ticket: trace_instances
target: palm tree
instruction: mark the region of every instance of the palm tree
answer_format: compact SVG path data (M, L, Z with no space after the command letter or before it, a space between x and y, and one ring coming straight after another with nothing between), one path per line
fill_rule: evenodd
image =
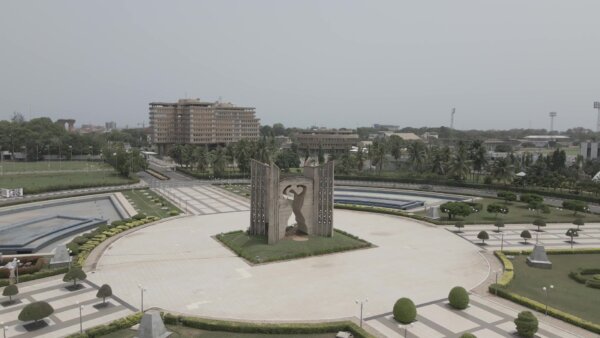
M407 148L409 159L412 165L416 170L420 170L424 167L426 155L426 148L425 144L421 141L416 141L410 143Z
M388 148L389 146L390 153L394 158L397 162L400 159L401 155L402 144L403 142L401 138L396 135L392 135L389 139L388 144Z
M492 168L492 177L500 182L507 184L513 177L514 171L514 167L506 158L502 158L495 161Z
M197 170L201 172L205 172L208 167L209 163L209 156L208 151L206 146L199 146L194 149L194 154L193 156L196 164Z
M441 150L437 147L433 147L435 148L432 148L429 154L430 154L430 158L429 162L431 163L431 171L439 175L445 175L446 173L446 163L444 159L444 155Z
M470 167L468 161L466 157L466 152L462 151L458 151L455 155L451 163L450 168L450 174L455 178L462 181L469 175L470 171Z
M359 144L356 155L356 161L357 169L360 173L363 169L364 161L364 153L361 146Z
M377 140L373 142L373 146L371 148L371 152L368 154L370 155L373 162L376 166L378 170L378 174L381 174L385 158L386 152L385 142L382 140Z
M471 158L472 164L473 174L478 173L479 173L487 166L488 162L486 155L486 151L484 147L480 146L475 150L471 154Z
M225 150L224 152L223 148L218 148L217 150L213 151L213 158L212 160L213 172L216 177L221 177L225 174L225 170L227 162L226 157Z

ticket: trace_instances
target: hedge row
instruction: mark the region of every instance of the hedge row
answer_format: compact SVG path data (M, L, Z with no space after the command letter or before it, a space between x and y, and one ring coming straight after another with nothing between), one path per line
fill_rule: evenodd
M26 275L19 275L19 282L26 282L34 280L48 277L58 275L64 274L69 271L67 266L63 268L43 270L30 274ZM0 287L8 286L10 283L9 279L0 279Z
M152 176L160 180L170 180L170 177L164 175L152 169L149 168L145 170L145 171Z
M489 292L494 293L501 297L530 308L539 312L544 312L546 308L546 305L509 291L497 284L493 284L489 286ZM596 324L573 315L551 307L548 307L548 315L585 329L595 333L600 333L600 325Z
M505 287L506 286L511 282L514 277L514 268L512 263L505 255L505 254L499 251L494 251L495 256L499 258L501 261L504 267L504 271L502 275L500 280L498 281L498 285Z
M600 248L581 248L577 249L550 249L546 250L546 254L564 255L573 254L600 254ZM506 255L528 255L533 251L530 249L526 250L507 250L501 251Z
M429 186L435 185L466 188L486 190L511 191L521 193L529 193L538 194L546 196L567 199L579 200L596 203L600 203L600 197L553 191L543 189L527 188L516 186L512 186L493 184L487 184L469 183L452 180L431 178L424 179L412 178L395 178L372 176L335 175L337 180L350 180L359 181L380 182L395 183L418 184Z
M228 173L224 175L220 176L215 175L208 173L200 173L190 170L184 168L178 167L177 170L178 171L198 179L202 179L206 180L218 178L221 179L250 179L250 173Z
M84 333L78 333L67 336L67 338L91 338L103 336L118 331L129 328L139 323L143 315L142 313L135 313L135 314L122 318L116 320L108 324L96 326L92 328L85 330Z
M229 321L209 319L185 316L179 316L167 313L163 315L165 324L176 325L182 325L188 327L211 331L219 331L241 333L276 334L307 334L330 333L335 333L339 331L347 331L352 333L356 338L369 338L374 337L366 331L350 321L344 321L324 323L277 323L273 324L267 323L253 323Z
M594 268L584 269L580 268L575 271L571 271L569 274L569 277L574 280L589 287L600 289L600 279L596 279L595 276L596 275L600 276L600 268ZM590 277L584 277L588 275Z
M34 273L39 271L43 268L46 263L45 259L41 257L26 257L18 259L24 264L31 262L32 264L29 266L23 266L18 268L19 275L25 275ZM7 269L0 269L0 278L4 279L9 278L11 272ZM9 259L3 259L0 263L2 263L1 265L8 263Z
M26 195L43 193L56 191L69 190L81 189L88 188L107 187L112 186L119 186L127 184L136 184L140 182L140 179L137 177L130 177L128 183L120 183L116 184L112 183L102 183L102 182L83 184L63 184L32 188L31 187L27 187L23 189L23 193Z

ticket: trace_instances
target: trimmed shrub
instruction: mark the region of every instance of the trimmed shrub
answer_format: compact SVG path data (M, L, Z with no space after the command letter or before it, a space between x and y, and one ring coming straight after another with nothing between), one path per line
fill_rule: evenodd
M51 305L46 302L42 301L37 301L39 302L34 302L26 305L21 311L18 316L19 321L34 321L36 322L51 315L54 311Z
M410 299L406 298L401 298L394 303L393 312L394 319L400 323L405 324L409 324L413 322L416 318L417 313L415 304Z
M103 284L99 289L96 295L97 298L101 298L103 299L103 303L105 303L106 296L107 297L111 297L112 295L112 291L111 287L107 284Z
M469 297L468 292L464 288L460 286L455 286L450 292L448 297L449 303L452 307L459 310L463 310L467 308L469 303Z
M533 221L533 225L537 226L538 228L537 232L538 231L539 232L541 231L540 227L546 227L546 223L543 219L539 218L538 218Z
M527 230L523 230L520 235L521 238L527 243L528 240L532 238L532 237L531 233Z
M529 311L523 311L518 314L518 318L514 320L518 334L522 337L529 338L533 337L538 330L538 321L536 317Z
M462 232L462 228L464 228L464 222L460 221L459 221L454 225L458 230L458 232Z
M481 242L484 243L486 242L484 241L489 239L489 236L487 232L485 231L480 231L478 234L477 238L483 241Z
M12 296L14 296L18 294L19 292L18 288L16 284L12 284L5 287L2 294L4 296L8 296L9 298L9 302L12 302Z
M464 334L459 337L461 338L477 338L474 334L470 333L464 333Z
M73 281L73 286L76 286L78 281L85 280L87 277L86 273L79 267L73 267L71 270L66 273L63 279L64 282L68 282Z

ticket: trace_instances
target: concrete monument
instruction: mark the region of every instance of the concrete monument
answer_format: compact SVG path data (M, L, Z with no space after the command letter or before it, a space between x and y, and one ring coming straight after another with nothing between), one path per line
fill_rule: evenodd
M527 264L532 267L544 268L545 269L551 269L553 264L549 260L543 245L536 244L531 254L526 259Z
M308 235L331 237L333 233L333 199L334 177L334 162L329 162L321 166L304 167L302 175L280 175L280 169L274 164L265 164L252 159L251 166L251 205L249 234L254 235L263 235L267 236L269 244L273 244L285 237L288 220L293 214L298 231Z
M160 312L154 310L150 310L145 312L140 323L138 330L138 338L164 338L169 337L172 333L167 330L160 316Z

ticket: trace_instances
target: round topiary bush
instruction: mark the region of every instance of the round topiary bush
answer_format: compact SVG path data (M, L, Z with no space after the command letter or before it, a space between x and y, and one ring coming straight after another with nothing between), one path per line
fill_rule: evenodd
M469 303L469 296L467 291L463 287L457 286L450 291L448 298L450 305L454 308L459 310L463 310L467 308Z
M518 333L520 337L530 338L535 336L535 334L538 330L538 321L536 317L529 311L523 311L518 314L518 318L514 320L516 327Z
M600 280L600 274L595 274L593 277L593 279L598 280Z
M403 324L409 324L413 322L416 318L417 313L415 304L410 299L406 298L398 299L394 305L393 312L394 319L399 322Z
M459 337L461 338L477 338L474 334L470 333L464 333L464 334Z

